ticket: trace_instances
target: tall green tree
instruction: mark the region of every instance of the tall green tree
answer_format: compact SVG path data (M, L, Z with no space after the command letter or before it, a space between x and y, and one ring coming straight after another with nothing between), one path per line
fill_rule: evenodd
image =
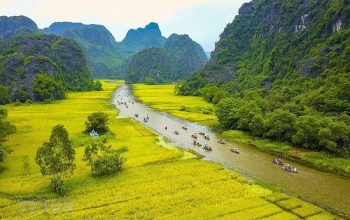
M98 111L100 112L95 112L89 115L87 121L85 121L86 130L84 131L89 132L93 130L94 130L99 133L104 133L108 131L109 130L108 125L108 116L106 113L102 112Z
M278 109L271 113L266 116L267 118L265 125L267 130L264 134L265 137L276 139L280 140L291 141L292 137L295 133L295 125L297 117L294 114L284 110Z
M122 167L122 164L126 162L126 158L125 158L120 155L127 151L127 147L124 146L118 149L113 149L112 145L108 145L107 140L105 139L101 141L99 140L95 140L90 143L85 149L83 160L91 167L91 171L93 175L106 175L120 171Z
M240 108L244 103L243 99L229 97L231 98L222 99L216 106L215 113L215 114L218 118L219 122L225 127L231 129L236 129L239 118L237 117L237 113Z
M8 122L7 120L6 122L7 114L7 109L3 108L0 108L0 163L4 162L5 152L3 148L2 142L6 141L8 135L16 132L16 127Z
M62 195L66 190L63 182L63 178L70 177L73 173L76 166L74 163L75 155L75 151L68 137L68 133L63 125L59 124L53 127L49 141L44 142L40 148L37 151L35 159L37 164L40 166L41 173L44 175L49 175L54 177L51 180L51 185L56 192Z
M50 77L48 74L37 74L34 80L33 85L33 91L35 98L36 101L40 101L57 99L61 99L65 98L65 93L64 88L61 82L61 81L55 79Z
M2 85L0 85L0 104L6 104L10 103L11 100L9 90L8 88Z
M295 127L296 129L296 133L292 138L293 143L300 145L305 148L316 149L318 148L319 144L319 139L318 135L320 128L321 130L321 125L319 119L314 116L310 116L308 115L306 116L299 116L297 119Z

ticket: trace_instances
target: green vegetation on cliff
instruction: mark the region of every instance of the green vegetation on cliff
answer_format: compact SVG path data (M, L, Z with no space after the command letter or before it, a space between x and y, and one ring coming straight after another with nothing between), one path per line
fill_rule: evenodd
M217 115L220 121L226 128L243 130L251 133L256 136L286 141L305 148L326 151L344 156L350 156L350 95L349 91L350 79L349 75L350 67L350 6L348 0L295 0L254 0L243 5L232 23L226 26L205 68L177 84L175 92L182 95L201 95L209 101L217 104ZM221 98L214 99L221 92Z
M34 34L30 35L25 34L21 34L13 37L7 41L2 41L0 49L0 81L2 85L0 88L0 101L2 104L17 100L23 102L29 99L36 101L42 101L46 99L63 99L65 90L76 91L91 90L93 86L92 78L86 64L86 58L81 48L75 41L57 36L53 35Z
M150 84L171 83L184 78L193 72L202 69L207 59L204 50L199 44L195 42L187 35L182 35L172 34L166 41L165 45L161 47L146 48L137 53L132 57L126 70L126 81L129 83L145 83Z

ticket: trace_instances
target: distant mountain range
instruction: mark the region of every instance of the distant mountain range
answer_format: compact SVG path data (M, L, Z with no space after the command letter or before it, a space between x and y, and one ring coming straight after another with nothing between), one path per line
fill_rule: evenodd
M0 61L1 65L0 72L0 103L4 103L18 99L23 102L28 99L37 100L34 85L38 74L46 74L53 79L57 85L61 85L67 90L88 90L93 89L92 78L125 78L129 82L143 82L147 79L149 83L168 83L187 77L193 72L203 68L208 59L202 47L197 43L191 40L189 36L173 34L167 39L162 36L158 24L151 22L143 28L130 29L121 42L116 42L113 36L104 26L95 24L87 25L81 23L63 22L56 22L41 31L30 18L23 16L16 16L10 17L0 16ZM1 101L1 91L8 95ZM156 57L160 58L155 62Z
M42 30L44 34L53 34L74 39L81 45L87 58L90 71L95 78L107 78L111 77L118 78L124 78L128 67L128 65L134 55L144 49L152 47L158 47L162 48L166 43L167 39L161 35L161 32L157 23L151 22L143 28L131 29L128 31L124 39L120 42L116 42L111 33L102 25L85 25L80 23L62 22L57 22ZM200 45L195 42L192 43L197 44L198 49L191 52L195 53L200 53L198 55L203 62L207 61L204 51ZM182 74L186 76L190 74L192 70L200 70L198 69L204 66L202 64L199 68L197 64L195 67L191 67Z

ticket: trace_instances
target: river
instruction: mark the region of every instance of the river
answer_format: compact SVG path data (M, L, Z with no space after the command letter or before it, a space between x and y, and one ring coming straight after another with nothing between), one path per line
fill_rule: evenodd
M284 164L288 163L297 168L299 173L292 173L282 170L281 166L271 163L272 155L258 150L250 146L242 145L234 143L218 144L216 135L206 127L174 117L163 112L156 111L141 103L136 101L125 84L123 84L114 92L113 102L120 111L119 117L129 117L133 118L145 126L153 130L170 141L172 145L180 147L184 149L191 149L203 155L204 159L219 163L232 170L237 170L249 178L256 179L278 186L286 192L297 195L326 209L337 213L341 213L350 219L350 179L329 173L319 171L286 159L283 159ZM201 147L193 145L193 139L190 135L201 131L209 134L210 140L205 140L202 135L198 135L198 139L202 144L207 143L212 147L212 151L206 151ZM240 154L235 154L230 151L231 146L239 147ZM174 134L175 129L180 133L178 135ZM144 119L148 116L149 120L145 123ZM182 129L181 126L186 126L187 130ZM135 117L136 112L139 116Z

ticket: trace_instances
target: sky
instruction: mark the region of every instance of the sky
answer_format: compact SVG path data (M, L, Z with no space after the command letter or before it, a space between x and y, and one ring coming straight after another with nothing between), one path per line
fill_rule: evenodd
M130 29L143 28L151 22L156 22L159 26L162 36L168 38L173 32L180 35L188 34L190 38L200 44L206 52L214 50L215 44L218 40L226 25L232 22L242 4L251 0L0 0L0 16L14 16L23 15L28 17L34 21L40 29L48 27L53 23L66 21L87 24L97 24L105 26L112 34L117 42L122 41Z

